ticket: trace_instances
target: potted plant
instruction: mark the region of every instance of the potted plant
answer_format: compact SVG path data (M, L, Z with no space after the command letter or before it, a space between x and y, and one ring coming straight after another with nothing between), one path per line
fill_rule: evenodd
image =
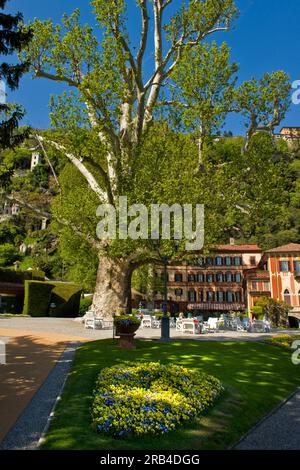
M131 315L121 315L114 318L114 325L116 330L115 334L120 337L119 344L121 348L131 349L134 348L133 340L136 332L139 327L142 321L135 316Z

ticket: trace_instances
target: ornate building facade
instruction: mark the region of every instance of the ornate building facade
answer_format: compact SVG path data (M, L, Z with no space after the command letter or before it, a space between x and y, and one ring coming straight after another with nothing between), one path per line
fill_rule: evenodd
M248 305L244 290L245 272L257 266L262 256L262 250L256 245L238 245L232 244L219 246L209 256L199 256L191 262L176 266L172 265L168 266L168 308L172 313L189 311L206 316L223 313L230 311L244 311ZM161 290L154 291L155 308L160 308L163 300L163 294ZM163 268L156 267L154 273L156 278L163 279Z

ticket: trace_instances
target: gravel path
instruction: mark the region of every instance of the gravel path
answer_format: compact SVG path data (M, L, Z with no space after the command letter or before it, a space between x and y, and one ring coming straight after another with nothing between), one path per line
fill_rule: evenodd
M300 388L278 408L276 409L268 416L255 426L234 448L238 450L300 450Z
M31 450L36 449L42 434L47 427L50 414L62 389L71 366L74 356L76 348L79 344L70 344L62 354L57 363L47 378L18 419L13 427L0 444L0 450Z

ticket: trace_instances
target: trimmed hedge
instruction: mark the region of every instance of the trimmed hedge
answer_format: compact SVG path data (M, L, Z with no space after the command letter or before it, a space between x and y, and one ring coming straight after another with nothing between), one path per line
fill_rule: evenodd
M50 310L49 316L54 317L74 317L78 315L82 290L78 285L72 284L57 283L51 293L50 303L55 303L56 307Z
M12 269L6 268L8 269L2 268L0 270L0 282L7 282L23 284L26 280L38 280L43 281L45 278L45 273L42 271L37 270L27 271L16 271Z
M32 316L33 317L43 317L47 316L56 317L75 317L78 313L82 289L78 285L66 283L53 282L25 281L25 293L23 314ZM54 308L49 307L53 302L57 306Z

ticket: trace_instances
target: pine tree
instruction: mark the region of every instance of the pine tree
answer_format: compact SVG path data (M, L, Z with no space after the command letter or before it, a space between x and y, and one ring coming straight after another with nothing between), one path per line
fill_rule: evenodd
M22 49L28 45L32 37L32 32L29 30L24 30L22 26L22 13L17 13L16 15L6 14L2 12L6 6L7 0L0 0L0 55L7 56L11 55L16 52L21 52ZM19 144L26 136L23 132L15 132L18 130L20 121L24 115L24 111L20 106L4 103L0 103L0 113L1 117L0 126L0 148L5 148L12 147ZM4 80L11 91L18 88L21 77L27 71L29 64L26 62L13 65L3 61L0 65L0 80Z

